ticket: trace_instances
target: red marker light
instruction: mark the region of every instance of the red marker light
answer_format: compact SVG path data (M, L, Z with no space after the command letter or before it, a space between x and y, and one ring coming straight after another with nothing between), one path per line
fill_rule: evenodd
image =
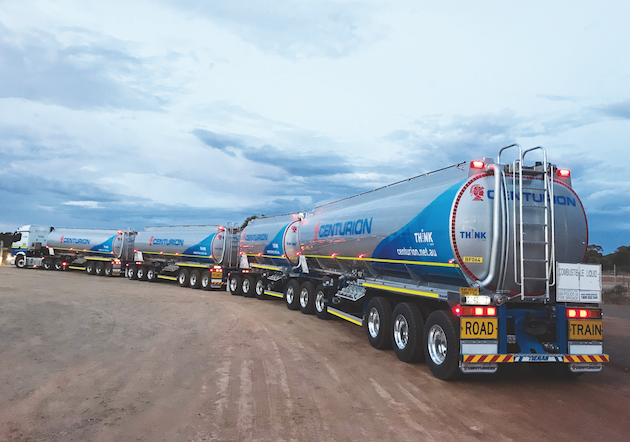
M487 307L487 316L496 316L496 308L494 307Z
M120 230L118 230L118 234L121 234L124 233Z
M567 312L567 317L572 318L578 317L577 316L577 310L575 309L568 309Z
M561 177L570 177L570 170L566 169L559 169L558 171L558 175Z
M68 249L71 251L73 251L73 248Z
M298 258L301 254L302 253L298 251L296 254L297 257L298 255Z
M262 256L262 252L260 252L256 255L258 256Z
M86 250L88 249L83 249L84 252L88 251ZM112 253L113 253L113 252L112 251Z
M474 310L474 315L477 316L483 316L484 314L484 308L482 307L475 307Z
M66 266L69 264L67 262L63 262L62 265L62 266Z
M175 255L179 255L179 253L177 251Z
M286 255L284 254L281 255L282 258L286 258Z
M332 253L331 256L333 258L335 258L339 255L336 253Z
M453 313L457 316L460 316L462 311L461 307L458 305L457 305L452 308Z
M579 309L579 317L582 318L587 318L589 317L589 313L588 310Z
M482 161L472 161L471 164L471 168L476 169L484 169L485 165L486 164Z
M160 252L160 255L164 255L164 252Z
M365 258L366 254L362 254L358 255L358 258L361 259Z
M134 253L135 253L139 250L136 249L134 249Z

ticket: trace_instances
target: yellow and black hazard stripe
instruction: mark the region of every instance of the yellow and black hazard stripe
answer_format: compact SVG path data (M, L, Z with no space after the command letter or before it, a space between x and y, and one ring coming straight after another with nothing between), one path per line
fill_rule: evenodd
M598 363L609 362L609 355L564 355L564 362L569 363Z
M514 362L514 355L463 355L463 363L507 363Z

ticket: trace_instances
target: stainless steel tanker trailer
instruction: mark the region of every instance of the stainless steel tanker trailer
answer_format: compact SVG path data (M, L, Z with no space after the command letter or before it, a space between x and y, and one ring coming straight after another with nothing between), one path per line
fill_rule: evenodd
M126 263L126 274L129 279L136 280L156 281L160 279L177 281L180 286L207 289L225 287L227 273L223 269L236 267L238 252L238 241L235 228L229 223L227 226L207 225L179 226L160 226L146 227L137 234L135 241L133 260Z
M71 269L76 270L86 270L88 274L111 276L124 273L122 262L129 259L133 256L134 231L98 229L81 229L59 228L44 226L27 225L21 227L15 232L12 252L14 263L19 268L36 266L48 270L54 269L59 270Z
M425 360L434 376L448 381L464 373L494 373L500 364L523 362L542 374L570 377L601 370L608 357L603 351L600 266L582 264L588 244L587 222L582 203L571 187L570 172L549 164L543 147L524 151L514 144L501 150L496 163L490 159L462 163L315 208L312 212L255 219L240 234L240 269L230 272L227 288L234 294L253 292L258 298L283 297L288 308L325 319L332 315L364 327L370 344L377 349L393 348L399 359L408 362ZM507 153L515 157L508 164L500 163Z

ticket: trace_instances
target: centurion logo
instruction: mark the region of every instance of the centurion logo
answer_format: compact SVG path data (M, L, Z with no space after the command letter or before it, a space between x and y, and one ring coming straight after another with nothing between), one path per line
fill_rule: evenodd
M184 240L182 239L157 239L153 236L151 236L149 240L149 246L155 246L159 245L166 246L183 246L184 244Z
M367 219L358 219L357 220L341 222L332 224L322 224L318 222L314 229L315 237L317 241L317 237L324 238L335 236L341 236L358 235L371 234L372 222L373 218Z
M60 239L60 243L79 244L84 244L88 245L90 244L90 240L89 239L77 238L67 238L63 235Z

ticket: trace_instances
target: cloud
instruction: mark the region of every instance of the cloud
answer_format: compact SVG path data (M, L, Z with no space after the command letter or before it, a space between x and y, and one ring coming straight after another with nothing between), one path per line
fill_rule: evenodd
M626 99L626 100L602 106L597 107L593 108L598 111L605 116L622 119L630 119L630 99Z
M99 202L97 201L68 201L63 203L64 205L77 206L86 208L91 209L95 209L102 208Z
M353 2L283 0L270 1L258 0L245 0L237 2L229 2L218 0L195 0L183 1L164 0L170 5L190 15L205 17L216 25L225 28L262 51L290 58L321 56L333 58L343 57L355 52L364 44L368 44L382 37L383 32L371 18L380 11L372 4L357 1Z
M84 41L80 44L65 45L51 33L40 31L16 33L0 23L0 66L2 66L2 81L0 81L0 98L8 98L17 97L77 109L88 109L100 107L120 108L140 110L160 110L165 102L164 98L151 88L151 81L153 75L145 65L145 61L107 43L102 41L87 41L86 37L94 34L66 28L65 33L75 32Z

